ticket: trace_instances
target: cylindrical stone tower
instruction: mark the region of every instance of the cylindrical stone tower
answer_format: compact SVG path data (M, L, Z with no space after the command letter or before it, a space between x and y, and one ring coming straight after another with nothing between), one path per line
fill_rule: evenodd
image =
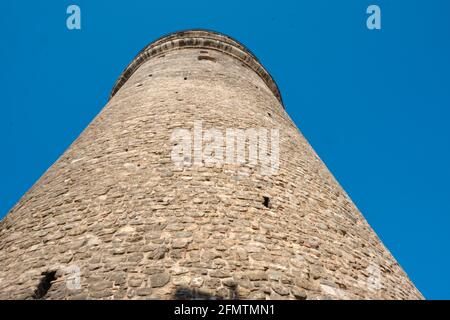
M248 49L230 37L210 31L193 30L175 33L157 40L141 51L119 78L112 92L110 101L84 132L18 203L0 224L0 299L126 299L149 298L319 299L423 299L421 295L307 142L285 111L278 88L271 76Z

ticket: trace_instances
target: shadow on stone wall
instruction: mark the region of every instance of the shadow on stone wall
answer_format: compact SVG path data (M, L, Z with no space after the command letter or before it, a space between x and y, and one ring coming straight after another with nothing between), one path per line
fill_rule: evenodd
M212 294L208 291L196 288L181 287L176 289L172 296L172 299L177 300L222 300L226 299L239 300L240 298L238 294L235 286L231 287L223 288L216 290L216 294Z

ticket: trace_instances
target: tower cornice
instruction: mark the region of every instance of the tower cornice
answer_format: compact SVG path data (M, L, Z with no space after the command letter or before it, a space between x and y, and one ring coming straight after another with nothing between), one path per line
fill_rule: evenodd
M137 69L144 63L150 59L161 56L168 52L188 48L194 48L214 50L222 52L235 58L258 74L282 105L283 105L281 94L276 83L270 74L263 66L252 52L239 42L228 36L214 31L204 30L187 30L172 33L162 37L153 42L140 51L136 57L132 61L124 70L117 80L110 94L110 99L115 95Z

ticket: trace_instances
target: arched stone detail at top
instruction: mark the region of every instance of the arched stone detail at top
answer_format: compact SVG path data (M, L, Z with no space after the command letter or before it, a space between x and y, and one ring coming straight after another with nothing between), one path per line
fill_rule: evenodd
M196 48L220 51L237 59L258 74L282 105L283 105L281 94L276 83L272 77L255 56L247 48L237 41L228 36L213 31L203 30L189 30L172 33L166 36L162 37L148 45L140 52L120 75L113 88L110 95L110 99L115 95L137 69L144 63L150 59L160 56L171 51L188 48Z

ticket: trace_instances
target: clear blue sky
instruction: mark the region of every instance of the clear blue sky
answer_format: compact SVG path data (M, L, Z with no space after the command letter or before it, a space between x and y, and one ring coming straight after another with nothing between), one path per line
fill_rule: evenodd
M289 114L417 286L427 298L450 298L450 78L450 2L446 0L390 1L381 0L237 1L112 1L102 0L16 1L0 1L1 68L0 77L0 177L0 219L61 154L103 107L114 82L122 70L140 49L157 37L176 30L192 28L206 28L226 33L242 42L253 51L278 82ZM71 4L80 5L82 12L82 31L69 31L66 27L66 7ZM366 7L377 3L382 9L382 31L369 31L366 27Z

